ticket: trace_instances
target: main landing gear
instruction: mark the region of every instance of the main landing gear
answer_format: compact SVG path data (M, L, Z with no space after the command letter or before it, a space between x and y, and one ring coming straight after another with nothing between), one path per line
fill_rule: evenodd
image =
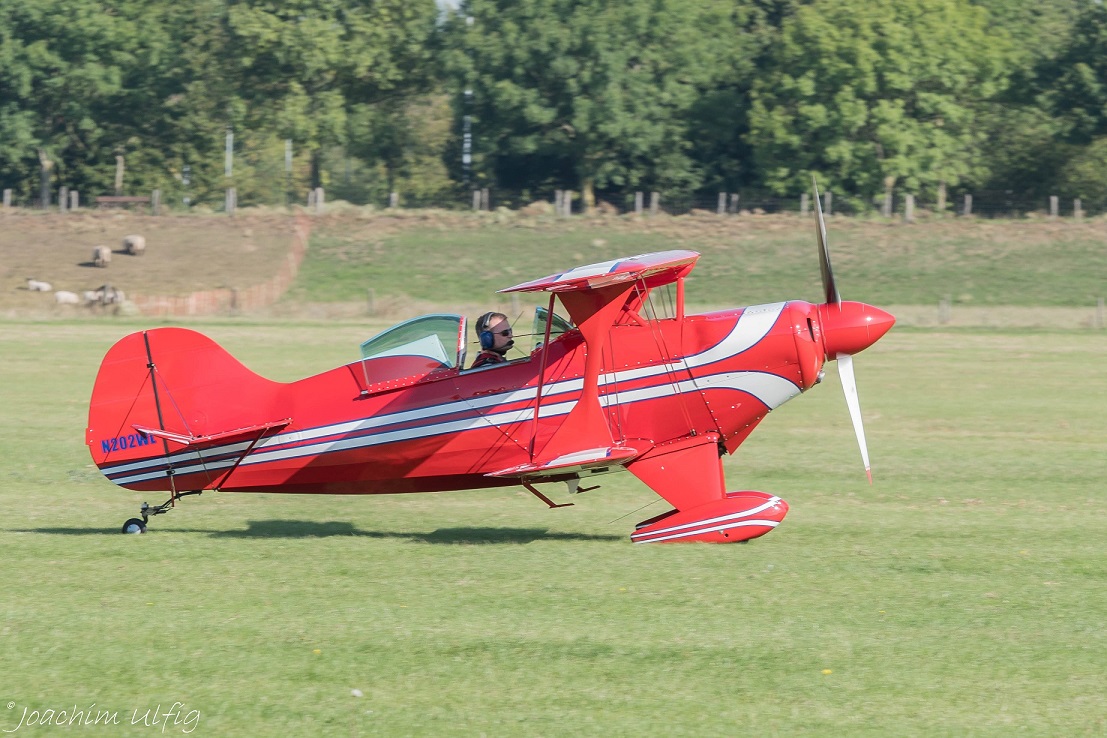
M130 518L123 525L121 532L125 534L142 534L146 532L149 517L167 513L174 507L175 501L185 496L202 494L204 490L194 490L174 494L165 502L156 506L150 506L146 501L142 504L140 512L141 518Z

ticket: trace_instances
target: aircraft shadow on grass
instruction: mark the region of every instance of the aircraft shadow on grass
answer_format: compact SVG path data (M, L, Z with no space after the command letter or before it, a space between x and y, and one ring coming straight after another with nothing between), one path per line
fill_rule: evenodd
M384 539L406 539L416 542L453 545L472 544L494 545L499 544L524 544L536 541L623 541L623 536L550 531L543 528L510 528L476 527L441 528L428 533L370 530L362 530L350 523L336 521L322 522L298 520L264 520L260 521L248 521L245 529L218 531L195 529L166 529L165 533L202 533L214 538L239 538L254 539L353 537ZM117 529L45 527L15 531L53 535L120 535Z

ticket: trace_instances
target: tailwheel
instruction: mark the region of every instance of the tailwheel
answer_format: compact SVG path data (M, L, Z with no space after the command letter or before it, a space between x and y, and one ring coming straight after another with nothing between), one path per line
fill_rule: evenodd
M139 534L146 533L149 517L167 513L174 507L175 501L185 496L202 494L204 490L195 490L191 491L174 493L167 501L159 505L153 506L144 501L140 509L141 519L135 518L128 519L124 524L121 532L125 534Z

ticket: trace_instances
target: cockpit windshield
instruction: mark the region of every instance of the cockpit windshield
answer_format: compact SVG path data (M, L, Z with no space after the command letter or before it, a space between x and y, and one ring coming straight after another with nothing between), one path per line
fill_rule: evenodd
M550 342L554 341L560 336L573 329L572 324L567 320L541 306L536 306L532 329L536 348L542 347L544 341L547 323L552 320L550 327Z
M445 314L433 314L412 319L386 330L361 344L361 355L363 360L390 357L410 357L437 362L440 368L453 368L463 365L465 352L464 341L465 318L459 315Z

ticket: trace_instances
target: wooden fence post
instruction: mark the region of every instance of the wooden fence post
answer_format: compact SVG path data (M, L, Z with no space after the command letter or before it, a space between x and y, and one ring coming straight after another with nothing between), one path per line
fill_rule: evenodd
M375 289L370 286L367 290L367 315L375 315Z
M947 187L945 181L940 181L937 194L937 202L936 206L938 213L944 214L947 204Z
M643 211L643 193L640 191L636 191L635 196L635 213L637 216L641 216Z
M480 209L481 197L480 190L474 189L472 192L472 207L473 211L479 211Z
M806 217L809 212L809 196L807 192L802 192L800 199L800 213L802 217Z
M1083 215L1082 206L1082 202L1081 198L1074 198L1074 219L1081 219Z
M490 190L487 188L483 188L481 191L481 209L485 211L491 211L490 202Z
M3 208L10 208L12 203L12 190L9 188L3 190Z
M824 202L823 206L824 214L828 216L832 215L832 205L833 199L832 192L828 190L824 194Z
M151 194L151 206L152 214L156 216L160 214L160 207L161 193L160 189L154 189Z
M1059 205L1059 200L1057 196L1051 195L1049 199L1050 207L1050 218L1054 219L1058 217Z
M660 197L659 192L653 190L650 194L650 215L653 216L657 215L659 208L659 201Z
M75 190L71 190L69 194L70 200L70 211L74 211L78 210L79 206L79 191Z
M733 214L739 214L739 205L740 195L737 193L730 193L730 212Z
M892 214L893 200L893 196L890 191L886 191L884 196L882 208L882 216L886 218L890 218Z
M389 196L389 208L394 209L398 207L399 197L397 192L391 192Z
M325 193L323 187L317 187L314 202L316 214L323 214L325 207Z
M938 319L940 324L944 325L949 323L951 316L951 301L952 299L950 295L946 295L939 303L939 310Z
M727 203L727 193L723 192L718 192L717 209L717 214L722 215L726 213Z
M904 222L913 222L914 218L915 198L913 194L907 194L905 197L905 203Z
M963 216L971 216L973 211L973 196L970 194L965 194L964 199Z
M65 186L60 186L58 194L58 204L59 212L66 213L68 204L68 188Z
M563 193L562 205L563 209L562 215L569 218L572 214L574 192L571 190L565 190Z
M225 212L227 215L234 216L236 205L236 192L234 187L226 188L225 195Z

